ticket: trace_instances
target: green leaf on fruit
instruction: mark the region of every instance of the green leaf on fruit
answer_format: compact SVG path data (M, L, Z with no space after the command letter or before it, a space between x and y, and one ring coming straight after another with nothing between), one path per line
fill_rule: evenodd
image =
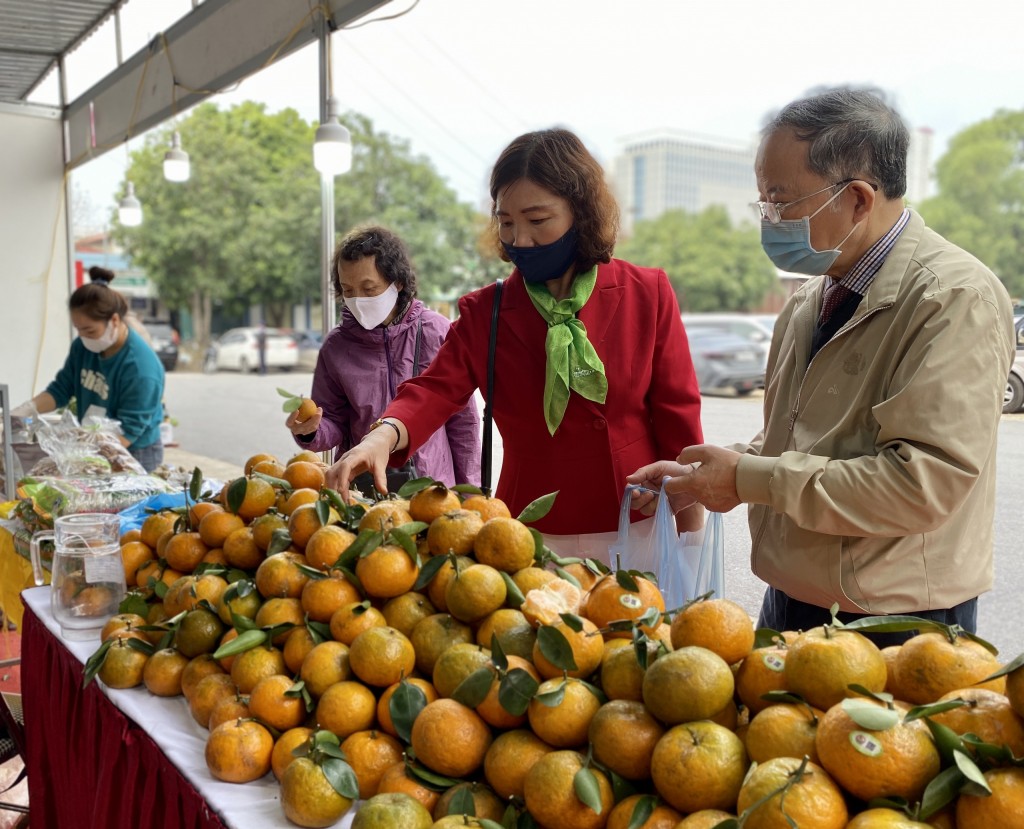
M107 653L115 640L109 639L103 642L97 650L88 659L85 665L83 679L83 688L87 686L95 677L101 668L105 660Z
M191 476L189 486L189 495L193 501L198 501L202 492L202 473L199 467L194 467Z
M953 754L954 761L957 767L967 780L979 787L989 794L991 794L991 789L984 775L973 760L960 750L955 750Z
M539 686L537 680L522 668L514 668L505 675L500 682L498 694L499 703L505 711L514 716L519 716L525 713Z
M468 784L458 788L448 804L447 815L464 815L470 817L476 817L475 806L475 800Z
M566 683L563 681L555 688L549 691L536 694L534 699L547 707L558 707L562 702L565 695Z
M624 570L618 570L615 574L615 578L618 585L623 589L629 592L635 593L639 593L639 586L634 576L630 571Z
M590 768L582 768L575 773L573 784L575 793L578 800L589 808L596 814L601 815L603 808L600 789L596 776Z
M427 560L421 568L416 581L412 589L414 591L419 591L425 588L444 564L446 560L446 556L434 556Z
M567 581L578 589L582 590L582 586L579 580L571 573L561 566L557 566L555 571L559 578Z
M481 667L474 671L459 683L452 693L452 698L469 708L475 708L482 703L489 691L495 677L494 671L487 667Z
M389 710L395 730L400 738L407 744L411 743L411 731L412 725L419 713L427 704L427 698L422 689L403 679L389 700Z
M964 777L957 765L952 765L942 771L928 783L922 798L918 819L926 822L930 817L944 808L955 800L964 782Z
M900 715L898 711L877 705L865 699L847 698L842 701L841 705L846 714L858 725L862 728L874 731L882 731L890 729L900 721Z
M533 501L525 507L518 517L518 520L523 523L531 523L540 519L547 515L552 507L558 492L558 491L543 496Z
M563 633L556 628L548 625L542 625L537 632L537 644L544 657L553 665L561 671L574 671L578 669L571 646Z
M118 614L134 614L146 618L149 611L149 606L143 596L139 592L132 591L127 594L120 604L118 610Z
M325 776L332 787L339 795L351 800L358 798L359 793L358 780L351 766L342 759L331 757L322 762L321 767Z
M505 604L509 607L514 609L520 607L526 599L520 587L515 582L510 574L504 571L499 571L506 586L506 597Z
M437 483L432 477L420 477L408 481L401 485L396 494L401 498L409 498L413 495Z
M652 813L657 803L657 798L652 795L642 795L634 805L630 818L627 829L641 829Z
M244 477L234 479L229 485L226 498L228 510L236 515L244 500L247 489L247 479Z

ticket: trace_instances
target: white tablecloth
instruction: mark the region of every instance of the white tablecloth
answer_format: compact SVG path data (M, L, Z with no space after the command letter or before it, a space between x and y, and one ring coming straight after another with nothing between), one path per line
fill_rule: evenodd
M184 697L165 698L152 695L144 686L123 690L110 689L97 679L97 683L113 705L128 717L153 739L169 759L200 793L213 810L233 829L260 829L292 825L285 817L279 801L279 784L271 772L257 781L244 784L233 784L220 781L213 777L206 766L204 754L208 731L200 726L191 715ZM22 598L55 637L83 664L99 646L99 638L80 641L69 641L62 638L59 625L53 617L50 606L50 586L23 591ZM354 808L336 823L336 827L350 827L354 814Z

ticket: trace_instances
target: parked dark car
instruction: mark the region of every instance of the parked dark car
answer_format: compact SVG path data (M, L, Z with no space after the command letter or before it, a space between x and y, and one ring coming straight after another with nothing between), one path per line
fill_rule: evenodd
M180 340L178 332L167 321L151 320L143 320L143 324L150 336L151 344L165 370L169 372L175 369L178 359L178 348Z
M1011 370L1008 378L1006 390L1004 394L1003 413L1016 413L1024 408L1024 348L1017 352L1016 359L1011 366Z
M1015 413L1024 409L1024 316L1020 316L1015 319L1015 328L1017 347L1016 357L1007 380L1007 386L1004 394L1003 413Z
M696 326L687 330L691 355L701 391L719 388L733 388L740 397L764 387L765 371L765 355L763 347L744 338L723 330Z

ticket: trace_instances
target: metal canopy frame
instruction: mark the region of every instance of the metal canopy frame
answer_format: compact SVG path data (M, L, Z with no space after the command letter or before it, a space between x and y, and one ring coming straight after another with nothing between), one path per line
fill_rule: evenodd
M165 31L73 101L65 100L64 58L127 4L128 0L3 0L0 4L0 103L19 106L55 67L60 74L61 103L66 124L64 163L71 170L196 104L321 37L325 14L330 29L341 27L387 4L386 0L205 0ZM120 58L121 43L118 33L117 47Z
M125 140L171 118L178 111L188 108L265 67L271 60L291 53L319 38L323 7L329 11L331 28L343 26L386 4L389 0L323 0L319 6L306 0L206 0L66 107L66 162L69 170L122 144Z
M310 43L319 40L320 122L326 120L328 84L328 32L346 25L391 2L387 0L203 0L193 0L193 10L122 63L118 13L130 0L0 0L0 110L12 109L64 120L63 153L65 173L119 146L134 137ZM67 104L65 56L114 15L119 67ZM333 327L335 310L328 272L334 241L333 179L321 179L321 296L324 331ZM59 73L61 108L38 107L24 100L55 66ZM68 255L74 246L68 238Z
M4 0L0 5L0 101L15 102L24 100L60 62L66 54L72 51L122 6L125 0Z

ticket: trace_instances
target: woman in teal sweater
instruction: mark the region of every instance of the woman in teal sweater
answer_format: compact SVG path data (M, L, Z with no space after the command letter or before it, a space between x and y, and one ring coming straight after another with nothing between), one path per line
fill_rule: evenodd
M70 318L78 336L72 343L64 365L44 392L36 395L31 402L41 414L68 404L73 397L76 401L79 420L94 414L120 421L122 433L120 440L147 471L152 471L163 462L163 448L160 438L160 424L163 418L164 370L155 353L125 322L128 311L127 301L104 280L96 280L75 290L69 300Z

